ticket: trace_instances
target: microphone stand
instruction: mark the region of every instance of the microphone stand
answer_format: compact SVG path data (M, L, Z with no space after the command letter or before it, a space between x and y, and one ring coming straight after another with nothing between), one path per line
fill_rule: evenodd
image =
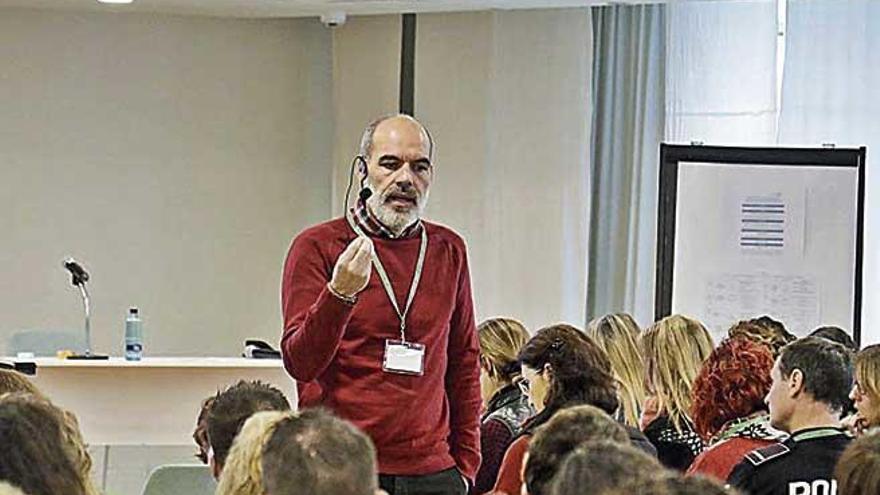
M86 285L86 281L77 275L73 275L72 284L78 287L81 295L84 311L85 348L84 354L76 354L68 356L68 359L79 360L106 360L110 358L107 354L92 354L90 320L91 315L90 304L90 297Z

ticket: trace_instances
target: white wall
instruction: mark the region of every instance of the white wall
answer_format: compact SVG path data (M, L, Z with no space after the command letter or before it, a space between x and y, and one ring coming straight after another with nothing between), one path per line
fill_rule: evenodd
M0 13L0 182L0 356L8 336L19 329L81 329L81 305L60 264L63 255L74 255L92 271L93 338L97 351L121 353L122 321L128 304L141 306L145 319L147 353L157 355L229 355L240 352L244 337L255 336L276 342L280 334L279 290L281 266L291 237L300 229L329 215L332 136L331 33L315 20L246 21L148 15L80 14L4 9Z
M519 318L532 330L561 320L583 326L585 318L591 98L592 39L590 10L584 8L525 11L422 15L418 17L416 64L416 115L431 127L436 143L436 175L428 216L456 228L468 241L477 318L501 315Z

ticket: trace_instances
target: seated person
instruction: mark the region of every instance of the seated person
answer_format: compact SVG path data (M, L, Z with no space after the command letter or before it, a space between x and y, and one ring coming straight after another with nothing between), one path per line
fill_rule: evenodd
M656 322L643 333L640 340L646 367L648 391L653 400L643 415L644 424L643 431L645 435L657 449L659 459L664 466L684 472L705 447L703 440L694 430L692 419L690 415L692 387L703 363L712 352L713 344L710 334L699 321L679 315L673 315Z
M580 445L589 441L607 440L629 445L629 436L625 428L610 416L598 408L588 405L582 405L563 409L558 412L546 423L538 428L530 442L524 468L524 480L528 495L549 495L551 482L564 458Z
M850 444L841 456L836 466L834 478L838 481L838 494L843 495L876 494L880 493L880 433L875 432L866 434Z
M739 337L743 337L765 346L770 350L773 356L774 360L778 357L780 349L798 338L789 332L782 323L766 315L760 317L741 321L735 324L729 329L728 334L729 338Z
M815 494L814 487L821 486L825 493L835 493L837 483L833 478L833 471L838 458L850 442L850 438L840 426L839 415L847 400L846 391L852 387L852 354L843 346L821 338L807 336L784 347L772 370L772 385L767 397L772 426L791 435L786 440L751 452L733 470L728 480L729 484L751 495Z
M521 376L521 369L517 357L522 347L529 339L529 334L522 324L514 320L506 318L494 318L485 321L478 326L477 330L480 347L480 378L483 407L480 429L482 460L472 492L477 494L486 493L494 486L503 456L509 446L522 430L522 425L534 412L528 403L528 399L518 386L513 384L513 380Z
M28 393L38 397L44 397L34 384L23 374L13 370L0 369L0 394L20 392Z
M853 400L856 413L854 430L856 434L861 434L866 431L876 430L880 425L880 345L876 344L865 348L855 356L855 378L849 399Z
M299 494L322 495L375 495L379 492L375 450L370 439L351 424L320 409L310 409L295 415L289 415L275 424L270 435L263 448L262 459L263 484L266 495L295 495Z
M508 449L504 456L494 491L510 495L519 495L523 484L522 469L530 438L538 427L546 423L560 409L577 405L592 405L611 415L615 414L618 404L616 384L609 360L595 342L578 329L569 325L557 324L538 331L521 350L519 360L522 364L523 375L519 382L537 413L524 424L523 431ZM625 427L632 442L647 451L656 454L647 439L637 429Z
M618 387L619 408L615 418L631 427L638 427L642 409L647 398L645 388L645 367L638 345L640 329L631 315L624 313L617 313L603 316L590 322L587 328L587 334L604 350L610 361Z
M247 419L235 439L226 459L225 465L218 481L216 495L266 495L266 490L263 484L262 459L263 449L272 433L275 425L292 414L290 411L262 411L254 414Z
M3 453L0 457L0 480L15 486L29 495L88 495L95 493L90 481L83 473L66 432L64 412L44 399L25 393L13 393L0 396L0 445L4 446Z
M192 437L198 449L194 456L204 464L209 465L209 453L211 449L207 431L207 418L210 407L214 399L214 395L203 400Z
M687 471L689 475L702 474L722 481L726 480L734 466L740 462L747 453L780 440L781 434L769 427L769 414L764 400L772 382L770 375L774 362L768 348L742 337L726 339L714 350L702 367L694 383L692 413L695 431L706 441L709 448L698 456Z
M656 459L634 447L614 441L590 441L583 444L563 460L553 481L550 493L554 495L582 495L586 493L594 495L627 495L631 494L648 495L666 495L666 491L649 490L648 488L656 485L671 474Z
M290 404L281 391L267 384L256 381L240 381L225 390L217 394L207 412L207 435L210 445L208 458L214 477L218 479L224 468L226 458L235 438L245 421L255 413L261 411L290 411Z

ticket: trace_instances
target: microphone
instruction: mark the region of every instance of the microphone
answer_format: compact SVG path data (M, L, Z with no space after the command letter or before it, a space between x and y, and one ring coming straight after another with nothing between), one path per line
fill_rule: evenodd
M365 201L369 199L372 195L373 194L372 190L366 187L364 187L359 191L359 196L360 200Z
M71 257L67 257L63 262L63 267L71 273L72 277L72 284L76 286L83 284L89 280L89 275L81 265L76 262L76 260Z

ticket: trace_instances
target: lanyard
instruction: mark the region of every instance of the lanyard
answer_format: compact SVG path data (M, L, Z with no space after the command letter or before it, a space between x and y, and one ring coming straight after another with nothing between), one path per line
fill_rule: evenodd
M423 270L427 245L427 233L424 224L421 229L421 238L419 254L411 287L408 296L405 308L401 312L389 278L385 269L375 250L373 251L372 262L375 267L388 297L392 305L400 320L400 333L401 341L405 342L406 317L416 294ZM367 236L351 217L352 216L346 213L346 218L350 226L358 235L366 237Z

